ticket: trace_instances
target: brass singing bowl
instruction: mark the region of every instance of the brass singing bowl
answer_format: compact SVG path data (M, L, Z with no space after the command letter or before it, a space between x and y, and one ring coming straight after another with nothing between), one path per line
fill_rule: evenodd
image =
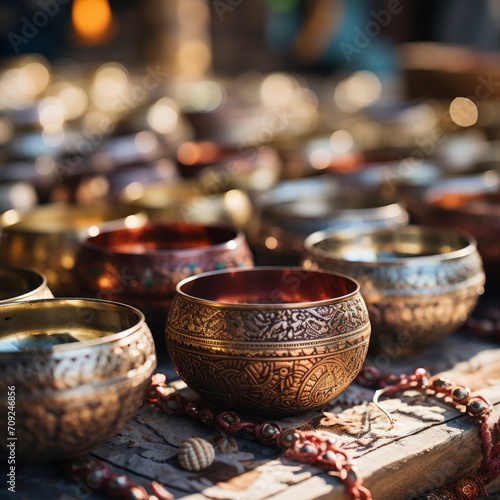
M370 335L370 325L366 306L359 292L359 285L351 278L339 274L295 268L255 267L248 269L231 269L200 274L179 282L170 311L166 328L168 352L176 371L191 389L204 399L222 408L273 418L300 413L321 407L347 387L357 375L366 357Z
M373 331L371 346L379 350L390 350L394 355L409 354L448 336L460 327L470 314L484 290L485 277L481 258L472 237L454 232L427 227L411 225L392 229L350 230L314 233L304 241L305 249L302 265L307 268L340 271L351 276L360 283L361 293L368 307Z
M161 331L159 342L163 342L163 335L169 307L175 292L175 288L178 282L185 278L201 272L234 267L248 267L253 265L253 258L242 232L227 226L219 226L177 223L168 224L153 222L137 228L118 228L102 232L81 242L76 264L75 271L83 293L87 295L114 301L124 302L140 309L146 316L148 323L154 332Z
M156 356L152 336L141 312L127 305L104 301L77 298L73 299L48 299L0 305L0 417L5 424L12 422L12 434L17 440L2 439L2 453L10 453L9 445L14 441L16 459L38 460L59 459L81 456L114 436L135 413L141 404L147 390L151 376L156 367Z
M40 205L27 212L20 212L16 214L14 219L4 219L0 228L0 260L12 264L33 268L46 276L50 288L55 296L80 296L79 286L74 277L73 272L80 239L84 236L89 228L106 222L123 220L128 216L135 214L138 210L128 207L102 205L84 206L54 203L52 204Z
M47 298L52 298L53 294L48 286L46 277L42 274L32 269L19 266L14 266L6 264L0 264L0 304L6 303Z

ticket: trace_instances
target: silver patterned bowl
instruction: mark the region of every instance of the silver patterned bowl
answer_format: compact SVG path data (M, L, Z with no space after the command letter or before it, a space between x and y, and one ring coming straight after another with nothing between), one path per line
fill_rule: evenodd
M340 271L354 278L360 283L361 293L367 304L373 331L372 345L375 349L390 350L397 355L410 353L434 342L452 333L467 319L484 289L485 277L481 258L472 237L453 232L421 226L407 226L394 229L350 230L314 233L304 241L305 251L302 264L305 268Z
M169 313L166 331L168 351L175 369L188 386L206 400L223 408L275 418L319 408L346 388L358 374L367 353L370 334L368 314L357 283L350 278L338 274L294 268L257 267L203 273L180 282Z
M146 393L151 375L156 367L156 355L152 336L141 312L127 305L105 301L76 299L46 299L0 305L0 417L11 437L18 440L3 440L1 451L11 457L13 442L16 460L34 460L61 459L83 455L115 435L137 411Z

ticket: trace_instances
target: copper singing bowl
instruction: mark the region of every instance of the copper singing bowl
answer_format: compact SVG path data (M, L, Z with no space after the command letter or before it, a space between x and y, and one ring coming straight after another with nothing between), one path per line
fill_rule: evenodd
M206 400L223 408L275 418L319 408L345 389L356 376L364 361L367 352L370 334L370 325L366 307L355 281L339 274L295 268L255 267L250 269L228 270L205 273L186 279L178 284L167 322L166 335L169 355L177 372L190 388Z
M174 224L151 223L137 228L122 228L101 232L97 235L82 241L76 264L76 274L83 291L99 298L124 302L137 307L144 312L151 327L160 326L163 332L168 311L177 283L187 277L205 271L227 268L253 266L253 261L243 233L229 227L188 224Z
M42 274L32 269L19 266L15 266L4 264L0 264L0 304L12 302L49 298L53 297L51 290L48 286L46 277Z
M465 184L456 183L441 184L427 190L424 194L423 199L425 208L421 218L425 224L447 228L451 230L466 232L472 235L477 240L478 250L483 259L488 281L500 280L500 184L488 186L473 186Z
M384 350L391 349L395 355L410 353L434 342L454 332L469 316L483 290L485 279L481 260L473 238L453 232L420 226L407 226L393 229L349 230L313 233L305 241L305 253L302 264L307 268L342 271L358 281L369 311L373 332L372 347Z
M44 274L53 293L57 296L81 296L78 284L74 278L73 271L80 238L85 234L89 227L111 221L123 220L128 216L134 214L138 211L128 207L101 205L83 206L54 203L55 204L40 205L27 212L17 214L13 220L5 219L1 228L0 249L0 260L13 264L32 268Z
M115 435L135 413L141 404L156 364L155 350L152 336L141 312L127 305L104 301L76 299L48 299L0 305L0 417L6 426L12 419L10 404L15 400L15 421L12 425L15 440L15 454L18 459L38 460L67 458L83 455ZM3 453L9 453L9 440L3 439Z

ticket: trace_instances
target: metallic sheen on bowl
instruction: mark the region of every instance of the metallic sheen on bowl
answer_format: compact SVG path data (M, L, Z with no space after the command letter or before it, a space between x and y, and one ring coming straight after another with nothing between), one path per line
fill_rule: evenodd
M360 283L361 293L367 304L373 330L372 346L376 349L392 348L394 352L405 354L419 349L453 333L467 318L484 290L485 276L474 238L452 232L419 226L407 226L394 229L348 230L333 232L318 232L311 235L305 240L305 253L302 263L305 268L322 269L346 273Z
M162 339L168 311L177 283L185 278L204 271L238 267L249 267L253 265L253 259L243 233L230 227L175 223L150 223L136 228L118 228L102 232L81 242L75 270L83 293L100 298L127 303L141 310L146 316L148 323L155 333L159 327Z
M46 277L42 274L32 269L19 266L14 266L6 264L0 264L0 304L6 303L47 298L52 298L53 294L48 286Z
M166 330L168 353L177 372L190 388L206 400L222 408L275 418L319 408L341 392L353 381L365 360L370 336L370 326L367 309L359 291L359 285L352 279L338 274L294 268L256 267L250 269L228 270L205 273L186 279L179 283L169 314Z
M409 219L407 212L397 203L385 203L376 198L367 196L363 189L343 185L331 175L326 174L314 178L284 181L255 200L256 216L253 224L248 228L249 238L252 245L270 257L289 265L298 265L303 249L303 241L310 234L320 230L365 227L393 227L407 224Z
M8 394L15 392L15 433L19 438L16 442L16 457L20 460L34 460L61 459L83 455L112 437L131 419L141 404L156 366L156 355L152 336L142 313L129 306L105 301L76 299L48 299L0 305L0 417L6 424L9 405ZM1 442L5 454L7 441Z
M27 212L19 212L4 219L0 231L0 260L8 263L32 268L44 274L47 278L49 286L56 296L80 296L79 284L75 281L73 272L80 239L85 236L87 231L90 227L113 221L123 221L127 216L136 214L137 210L127 207L104 205L81 206L57 203L36 206Z

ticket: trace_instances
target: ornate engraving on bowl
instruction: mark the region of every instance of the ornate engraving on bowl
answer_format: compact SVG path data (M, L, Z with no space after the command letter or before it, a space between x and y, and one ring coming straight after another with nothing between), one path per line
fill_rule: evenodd
M53 393L35 398L21 398L17 393L16 415L25 415L25 417L16 419L16 434L23 437L16 442L16 453L19 459L29 459L75 457L83 455L113 436L132 418L143 399L150 382L151 371L143 371L129 380L120 384L108 384L104 386L83 386L71 397L59 397ZM6 421L7 408L6 403L2 405L3 420Z
M145 323L138 331L124 338L95 347L76 350L54 352L50 351L33 354L28 352L22 352L16 353L16 363L2 363L0 358L0 389L6 392L9 385L15 385L17 393L30 394L48 394L52 391L57 391L69 389L77 389L83 385L104 383L112 378L118 382L125 378L133 377L152 370L152 366L156 364L155 349L152 335Z
M427 261L420 262L388 263L351 262L334 258L323 258L308 252L306 259L312 269L320 268L335 272L342 272L351 276L360 283L362 295L369 311L374 342L379 346L396 342L403 351L409 352L416 348L429 344L453 332L464 322L477 303L479 297L484 291L485 277L482 267L482 261L477 250L458 259ZM322 241L319 247L328 251L328 241Z
M14 386L16 394L16 434L21 437L16 443L16 456L21 460L58 459L83 455L114 435L134 414L142 401L157 363L153 337L146 323L141 323L136 329L128 334L106 342L80 347L75 342L74 347L54 350L41 350L35 353L27 351L0 353L0 390L4 395L0 402L0 420L6 421L8 408L7 395L9 386Z
M370 334L368 313L364 302L359 294L348 300L321 307L259 310L213 307L176 297L172 305L167 326L167 339L170 357L181 378L204 398L223 407L275 418L316 408L326 403L348 386L362 367L367 351Z

